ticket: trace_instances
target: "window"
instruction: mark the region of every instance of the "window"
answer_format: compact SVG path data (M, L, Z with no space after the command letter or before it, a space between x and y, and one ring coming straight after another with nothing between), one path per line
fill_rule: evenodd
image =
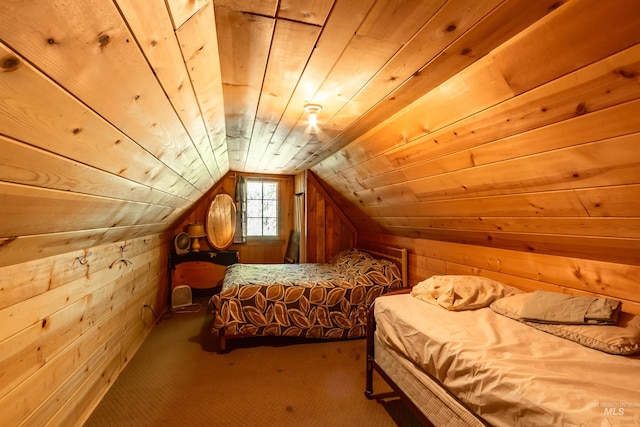
M278 184L276 181L262 180L248 180L246 188L247 203L246 210L247 214L246 219L247 229L247 236L278 236Z

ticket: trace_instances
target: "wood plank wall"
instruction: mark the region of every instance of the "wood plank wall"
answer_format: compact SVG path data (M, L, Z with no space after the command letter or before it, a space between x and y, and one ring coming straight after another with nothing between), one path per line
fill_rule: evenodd
M68 252L163 232L229 170L225 132L225 119L213 2L94 0L58 3L53 1L40 0L27 3L16 1L0 1L0 267Z
M313 173L308 173L306 189L306 262L313 262L324 263L330 261L332 257L342 250L355 247L358 239L357 228L343 212Z
M90 412L136 351L152 328L166 303L167 281L167 239L162 233L76 251L0 268L0 398L0 418L3 425L58 426L78 425ZM132 263L116 262L123 256Z
M468 274L486 276L519 288L526 291L532 291L538 289L578 295L597 295L613 297L622 301L624 311L640 315L640 293L638 289L637 278L640 273L640 266L553 255L549 255L441 241L362 232L360 236L360 243L369 242L407 248L409 252L409 282L411 286L433 275L452 274Z
M289 233L293 229L294 219L294 177L289 175L274 175L242 174L246 177L265 178L276 180L279 184L278 189L280 197L280 203L279 208L282 214L280 219L278 236L274 239L249 238L245 244L232 244L227 250L238 250L241 263L282 263L285 255ZM219 194L224 193L235 197L235 186L236 172L229 172L202 198L197 202L191 210L172 227L174 237L177 233L186 231L188 223L199 222L204 223L207 211L212 200ZM203 250L212 250L211 246L205 237L200 242Z
M60 2L42 1L0 1L0 320L0 425L78 425L142 343L154 322L150 306L158 315L166 304L168 241L164 231L177 220L229 170L215 24L212 2L151 1L139 2L129 0ZM120 245L134 264L109 267L120 255ZM91 253L84 266L76 258ZM192 34L209 39L206 44ZM205 72L212 80L201 79Z

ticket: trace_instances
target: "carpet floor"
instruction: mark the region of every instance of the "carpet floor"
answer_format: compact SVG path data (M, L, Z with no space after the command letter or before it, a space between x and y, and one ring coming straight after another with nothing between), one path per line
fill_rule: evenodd
M364 339L314 342L287 339L255 338L229 341L230 352L223 354L215 353L216 342L208 335L211 318L206 309L208 297L196 299L202 305L198 312L166 314L153 330L87 421L84 427L143 426L388 426L416 427L421 425L418 421L376 373L374 377L374 400L364 398L366 352Z

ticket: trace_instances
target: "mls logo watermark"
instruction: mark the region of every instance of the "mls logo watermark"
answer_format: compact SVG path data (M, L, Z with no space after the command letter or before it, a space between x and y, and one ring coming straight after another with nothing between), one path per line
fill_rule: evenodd
M604 408L604 415L607 416L614 416L618 415L619 416L624 415L624 412L625 408L623 407L615 408L617 407L611 407L609 408Z
M604 416L624 416L626 410L629 414L632 408L640 408L640 402L619 402L613 401L611 402L596 402L594 406L597 408L602 408Z

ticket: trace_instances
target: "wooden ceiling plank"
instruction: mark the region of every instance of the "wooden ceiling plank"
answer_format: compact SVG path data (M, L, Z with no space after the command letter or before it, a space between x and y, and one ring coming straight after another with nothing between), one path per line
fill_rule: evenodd
M185 208L191 202L186 200L115 175L31 146L0 136L0 181L47 188L71 192L166 206Z
M495 107L427 136L398 149L388 155L395 165L406 165L459 150L479 145L486 142L516 134L595 111L638 99L640 95L640 86L632 79L624 78L617 70L628 70L632 73L640 73L640 44L526 93ZM428 150L416 150L419 144ZM439 148L446 144L446 149Z
M165 0L167 4L169 12L170 12L173 24L173 28L177 30L179 28L190 18L202 8L211 4L212 0Z
M199 193L190 183L88 108L48 79L21 58L0 43L0 56L6 59L13 58L17 65L13 71L0 73L0 79L3 95L0 99L0 111L2 118L2 133L12 138L122 177L146 186L192 201L196 201Z
M352 145L368 146L369 141L381 141L374 145L375 150L359 150L367 157L373 157L386 145L390 148L396 145L400 145L425 134L430 134L435 130L442 128L451 123L468 116L472 116L474 112L482 110L512 97L513 93L489 58L485 60L476 62L455 77L423 96L420 100L403 110L388 121L364 134L343 150L349 151ZM351 156L342 156L337 158L343 163L356 164L365 159Z
M3 2L0 17L0 38L79 99L202 191L212 186L212 180L206 168L198 167L202 163L192 142L124 22L114 3L97 0L89 0L82 2L71 2L40 0L27 3L19 2Z
M336 0L281 0L277 15L278 18L301 22L318 26L323 26Z
M339 182L345 184L357 184L364 188L373 188L373 181L384 180L383 176L392 180L389 184L407 181L401 168L395 169L391 167L387 159L383 156L377 156L369 161L361 163L350 168L345 169L339 173L339 177L337 180L331 176L327 182ZM384 170L387 172L380 172Z
M462 199L453 199L423 202L401 205L358 206L362 212L356 216L366 215L372 218L402 216L411 217L428 216L461 217L478 216L482 217L487 216L493 217L540 216L550 217L554 216L571 217L589 216L578 197L573 190L506 195L487 197L473 197ZM627 196L631 192L626 192Z
M357 31L356 35L387 41L394 43L403 44L415 34L433 15L445 2L445 0L430 1L418 0L380 0L375 3Z
M441 132L434 133L405 146L395 151L394 156L403 162L412 161L419 161L421 157L417 152L430 152L430 156L443 155L442 148L446 146L450 150L465 148L461 145L464 140L472 139L479 142L480 137L484 132L486 140L490 140L491 136L486 135L490 131L494 138L508 135L503 132L498 135L500 131L510 129L511 133L528 129L527 124L536 125L531 119L535 117L553 119L553 114L561 113L556 104L562 100L572 115L575 111L577 105L588 105L591 110L597 105L603 105L602 100L607 99L610 105L617 100L611 97L611 93L624 96L624 100L618 97L618 101L628 100L635 96L636 88L628 81L618 78L617 73L610 74L611 69L633 69L638 68L635 61L638 55L636 46L616 56L600 61L601 82L593 82L592 87L593 91L592 98L585 103L585 100L579 97L577 91L569 92L563 91L554 85L563 84L572 84L579 88L578 83L574 82L565 83L569 80L573 80L583 74L583 70L578 70L576 75L555 81L548 88L549 96L552 96L551 91L556 91L556 102L551 99L545 101L532 99L536 93L539 97L541 92L528 92L514 102L520 105L534 107L545 106L545 112L552 112L545 115L522 112L524 111L508 113L502 109L511 104L505 103L503 107L498 107L490 111L481 112L469 121L461 123L483 123L483 129L478 128L477 125L470 126L466 129L458 124L452 129L445 129ZM526 39L518 38L519 42L515 41L508 43L495 54L500 57L500 61L494 61L501 70L504 61L516 66L512 57L514 48L522 52L522 45ZM609 53L615 52L620 48L626 45L624 41L620 41L609 46ZM611 85L606 97L596 92L601 85ZM552 62L548 58L564 57L560 55L548 55L544 61L539 61L536 70L540 69L540 64ZM488 120L487 114L492 112L500 117L499 122ZM555 43L544 45L549 49L559 49ZM508 121L503 120L506 113L513 119ZM588 54L588 58L582 59L585 63L593 59ZM548 67L557 71L558 67L552 65ZM569 96L573 97L576 101L570 102ZM507 80L512 79L507 72ZM439 142L435 145L431 144L435 140ZM625 89L617 87L624 84ZM581 82L583 86L587 86L586 82ZM598 51L602 57L601 47ZM549 17L550 21L557 18ZM522 86L517 88L522 92ZM595 41L596 45L600 45L598 41ZM586 96L581 92L579 96ZM580 91L586 89L582 86ZM476 143L470 142L470 146ZM434 148L438 151L430 151ZM473 134L469 134L471 129ZM449 144L451 142L456 145Z
M241 171L242 165L246 164L246 160L249 152L249 147L251 143L250 138L244 137L234 137L227 135L227 143L229 150L228 154L229 160L229 166L231 170L237 171Z
M569 190L495 196L433 201L402 205L359 206L360 211L349 211L355 218L366 214L373 219L381 217L395 217L399 216L414 217L424 216L461 217L477 216L482 217L595 217L636 217L640 209L640 184Z
M242 170L248 154L250 140L266 68L270 45L275 23L275 19L235 11L222 7L216 7L215 14L221 63L221 69L224 95L230 169L235 170Z
M205 133L201 138L207 147L202 146L201 153L205 162L212 172L212 176L216 182L228 171L228 158L226 142L226 134L224 110L224 101L219 51L216 36L216 25L213 5L208 3L176 32L186 63L191 82L195 92L201 118L206 125Z
M252 135L252 141L246 163L243 170L250 172L256 172L261 170L261 162L272 135L275 130L297 84L316 43L320 31L320 27L279 19L276 24L257 114Z
M335 80L324 84L329 89L325 94L322 89L317 97L329 99L325 102L331 107L322 113L326 118L321 130L328 136L321 140L321 147L314 141L295 154L284 169L291 170L303 169L316 162L317 151L367 111L414 74L461 33L470 27L498 4L498 0L493 1L476 3L475 7L469 7L468 2L463 5L456 2L449 2L442 8L443 2L378 2L374 6L357 33L387 43L391 41L400 44L399 49L394 49L393 55L384 58L383 62L377 65L371 79L365 82L355 80L351 77L346 79L334 70ZM344 65L346 70L358 70L362 61L356 56L345 53L345 57L354 58L355 65L345 61ZM298 141L304 140L298 131L291 134L289 138ZM331 82L338 86L339 90L335 95ZM379 45L369 49L370 52L379 51ZM345 87L344 81L350 82L353 88ZM395 18L400 18L403 24L393 22ZM382 32L373 30L382 28ZM440 18L445 13L447 18ZM457 17L453 22L452 15ZM396 29L390 32L389 28Z
M185 66L181 51L173 31L173 27L165 4L163 0L156 0L141 2L134 0L115 0L154 71L164 90L185 127L210 174L216 182L221 176L216 164L197 100L192 87L189 83L189 75ZM215 30L207 36L215 40ZM213 13L213 8L210 4L209 8Z
M285 140L304 112L304 105L312 101L313 96L332 69L334 64L340 57L375 0L354 1L337 1L327 21L307 66L280 122L273 135L264 160L263 164L270 165L269 171L276 173L278 172L273 163L274 156L281 150Z
M399 184L407 182L407 178L402 170L395 170L382 174L378 174L374 165L368 165L367 171L361 174L363 175L357 182L365 188L373 188L382 187L386 185L390 185Z
M514 93L508 85L491 57L487 56L472 64L448 80L427 93L384 123L375 133L380 137L401 139L408 142L471 116L475 113L501 103L513 97Z
M517 0L507 0L474 26L410 79L361 117L349 127L323 147L322 151L317 153L315 161L317 163L351 142L365 135L381 123L391 129L397 125L391 120L393 116L428 92L433 90L464 69L545 15L551 12L558 2L551 0L523 3Z
M637 119L640 115L640 99L592 113L583 115L502 139L496 140L467 150L461 151L408 166L402 169L408 180L416 179L469 167L482 165L568 147L617 136L640 132L640 123Z
M250 1L242 0L215 0L215 7L222 7L233 11L275 18L278 5L278 0L254 0Z
M433 163L434 169L429 169L426 164L434 159L438 162L453 158L445 156L494 141L502 141L511 136L538 129L531 136L538 135L548 143L572 140L567 135L564 121L571 119L578 120L578 128L594 120L600 125L594 135L598 135L614 126L620 126L618 133L629 132L634 125L631 115L638 109L635 103L624 104L640 96L640 87L631 79L624 78L614 70L621 69L640 74L639 45L619 53L491 108L405 144L396 144L395 149L390 141L395 136L375 133L352 144L346 149L349 155L334 155L326 160L330 163L324 167L334 170L344 169L381 154L385 143L391 148L384 154L395 167L402 167L409 179L419 178L420 174L438 173L437 163ZM604 111L609 118L617 118L608 122L593 113L584 113L608 108L621 104L616 113ZM450 164L448 168L454 168L456 164ZM545 127L559 122L557 126ZM535 144L531 148L543 145Z
M371 189L367 188L362 190L354 191L350 197L353 198L357 198L358 202L361 206L370 206L394 204L400 205L401 204L408 205L422 201L414 192L414 187L412 187L405 182L391 185L386 185L382 187Z
M387 217L379 219L381 225L385 227L443 231L450 230L481 232L491 232L529 234L564 235L599 237L627 238L640 239L640 218L615 218L563 217L559 218L555 217L476 217Z
M347 104L350 99L358 92L399 49L402 46L398 44L356 35L346 47L344 52L338 60L321 86L309 102L322 105L322 110L318 115L319 128L331 137L331 129L322 126L324 119L334 115ZM314 142L314 135L306 132L307 126L306 117L299 121L286 138L284 142L286 149L280 148L278 162L275 166L278 169L285 169L289 163L293 163L294 167L301 162L294 157L298 151L304 151L306 142ZM308 158L303 153L303 159ZM303 147L299 150L297 146Z
M499 59L498 63L505 77L515 92L519 94L557 78L580 67L600 60L612 54L640 43L640 5L633 1L618 1L613 8L609 3L596 0L571 1L562 7L555 13L544 18L537 24L527 29L501 46L497 55ZM526 55L522 54L523 45L526 45ZM583 29L598 29L594 31L587 31Z
M640 170L636 159L640 158L640 133L628 135L538 154L470 168L431 177L408 181L407 185L421 201L478 196L484 196L513 193L586 188L613 185L636 184L640 179Z
M445 3L435 14L431 19L425 20L425 24L412 39L407 42L403 47L380 71L364 89L353 98L348 106L349 111L342 111L331 119L328 125L335 131L343 131L355 120L390 94L411 77L422 69L448 46L480 21L492 10L504 0L495 0L470 3L466 0L453 0Z

